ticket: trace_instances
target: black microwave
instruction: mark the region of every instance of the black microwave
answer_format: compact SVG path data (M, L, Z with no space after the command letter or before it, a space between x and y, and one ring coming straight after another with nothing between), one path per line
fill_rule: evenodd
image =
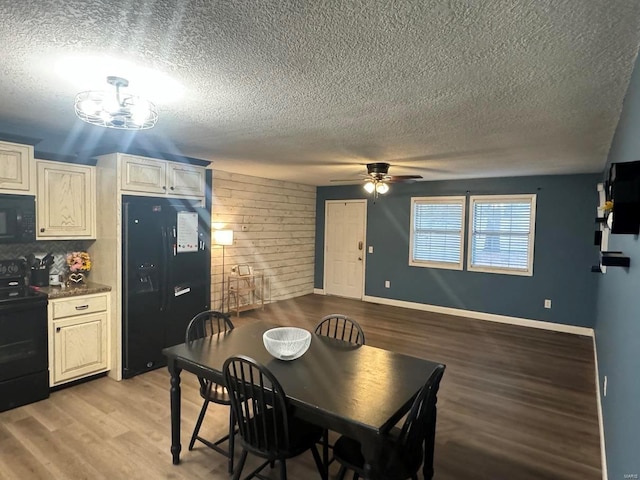
M34 242L36 234L35 217L35 197L23 195L0 195L0 244L23 243L27 243Z

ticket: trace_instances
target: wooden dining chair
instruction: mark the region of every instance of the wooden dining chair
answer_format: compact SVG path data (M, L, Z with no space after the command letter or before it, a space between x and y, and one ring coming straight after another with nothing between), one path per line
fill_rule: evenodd
M319 472L323 477L324 469L316 445L322 434L323 429L291 415L291 408L283 388L273 374L266 368L247 356L237 356L226 359L223 368L223 375L231 400L231 407L237 419L240 442L244 448L233 478L239 480L249 452L267 460L245 478L266 478L259 474L266 465L274 466L276 461L280 463L280 480L287 480L286 460L311 450Z
M322 318L320 322L315 329L316 334L342 340L349 343L361 345L365 344L365 338L364 333L360 325L356 321L345 315L341 314L331 314Z
M394 428L389 434L382 437L381 455L378 461L380 470L377 475L386 480L403 480L407 479L418 480L417 474L424 460L423 474L425 479L431 479L433 475L433 452L435 433L437 393L445 369L445 365L439 365L434 371L415 399L401 429ZM357 480L361 477L365 478L364 465L364 459L359 441L343 436L338 439L334 447L334 457L342 465L337 479L343 480L347 469L354 471L353 480Z
M213 403L230 406L230 398L225 387L198 376L200 387L200 394L204 401L193 432L188 449L192 450L197 439L208 447L229 458L228 467L229 474L233 472L235 425L235 418L231 407L229 415L229 429L227 434L221 438L212 442L198 435L203 422L209 403ZM233 330L234 326L228 316L220 312L211 310L198 313L190 322L186 330L185 344L197 339L216 336ZM228 449L224 449L218 445L228 440Z
M316 327L314 333L319 335L341 340L356 345L365 345L365 335L360 325L354 319L342 314L331 314L322 318L320 322ZM333 462L333 458L329 461L328 452L334 446L329 444L328 429L323 432L323 461L328 471L329 465Z

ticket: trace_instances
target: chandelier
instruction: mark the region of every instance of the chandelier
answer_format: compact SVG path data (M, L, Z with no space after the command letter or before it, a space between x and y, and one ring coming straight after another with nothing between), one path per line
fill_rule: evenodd
M129 81L123 78L114 76L107 76L107 82L115 87L115 91L87 91L79 93L75 99L75 112L80 119L91 124L109 128L132 130L150 129L156 124L158 117L157 111L154 104L140 97L120 92L122 87L128 87Z

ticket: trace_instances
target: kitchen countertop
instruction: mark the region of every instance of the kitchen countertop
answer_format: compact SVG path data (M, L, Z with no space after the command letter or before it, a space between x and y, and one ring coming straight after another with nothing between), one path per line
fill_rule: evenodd
M81 285L65 286L34 287L39 291L47 294L49 299L52 299L85 295L111 291L111 287L109 286L89 281Z

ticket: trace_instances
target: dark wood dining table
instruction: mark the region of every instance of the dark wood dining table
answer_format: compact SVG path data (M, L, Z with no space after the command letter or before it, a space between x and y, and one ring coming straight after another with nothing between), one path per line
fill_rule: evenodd
M408 411L416 395L439 364L435 362L366 345L356 346L342 341L312 334L311 346L302 357L292 361L284 361L273 358L265 349L262 338L265 331L276 326L267 322L258 321L236 328L226 333L163 349L168 361L168 368L171 375L170 385L172 448L173 464L179 464L181 450L180 433L181 398L180 373L184 370L218 383L223 383L222 367L227 358L236 355L247 355L269 368L279 380L297 416L315 424L355 439L361 443L367 478L376 478L376 460L380 458L380 436L388 432ZM432 468L430 451L426 451L424 474ZM427 448L433 449L433 439L427 439Z

